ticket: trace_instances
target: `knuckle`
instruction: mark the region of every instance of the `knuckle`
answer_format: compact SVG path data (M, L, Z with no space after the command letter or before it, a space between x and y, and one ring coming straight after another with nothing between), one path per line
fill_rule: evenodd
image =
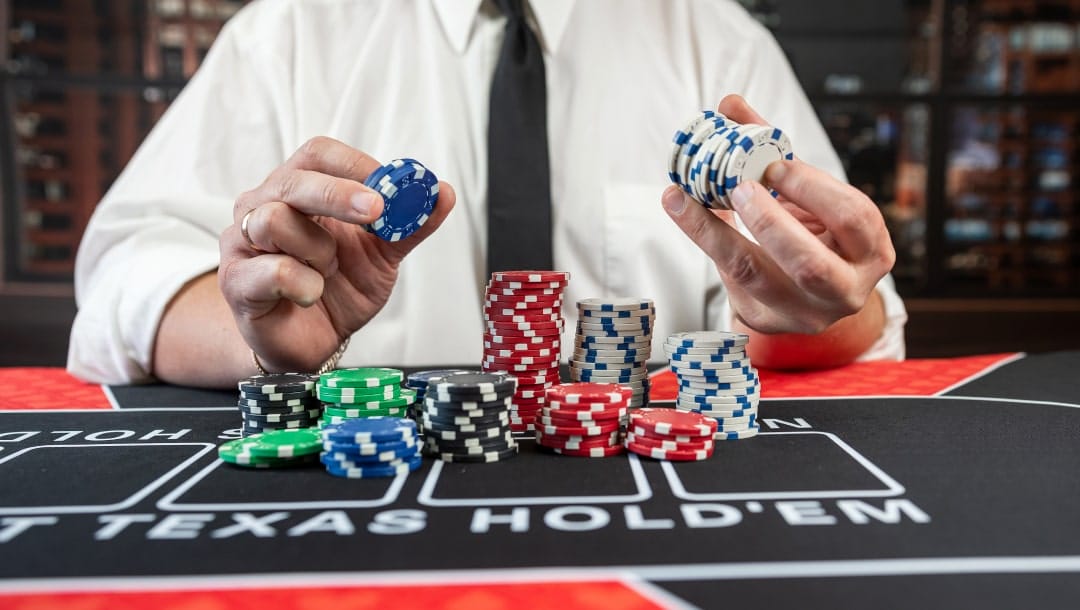
M234 202L233 211L234 218L238 219L249 210L255 207L255 195L254 191L249 190L238 195Z
M325 230L321 230L319 237L317 241L319 261L325 265L330 263L337 255L337 250L338 246L337 242L331 234Z
M868 258L869 268L879 276L882 276L891 271L895 264L897 255L891 239L887 234L883 239L877 241L873 250Z
M291 279L295 274L294 259L287 257L276 257L269 272L269 276L273 286L279 293L281 287L290 283Z
M363 171L369 157L366 154L359 151L352 151L351 154L346 155L343 165L344 175L349 176L353 176L359 178Z
M841 300L840 307L840 317L843 317L857 313L865 306L867 299L861 295L848 294L845 298Z
M231 253L232 247L239 235L239 227L234 223L224 229L220 235L218 241L220 258L222 262L232 259ZM221 269L219 264L219 275Z
M283 223L288 224L289 207L285 204L275 202L262 207L265 209L260 211L260 219L262 223L262 230L264 235L268 236L271 243L275 242L274 236L278 234L282 229Z
M315 165L321 160L331 140L325 136L314 136L303 143L297 151L295 155L296 160L301 166L308 167Z
M278 256L268 274L274 294L281 298L296 291L296 287L306 284L311 277L311 270L304 264L292 256Z
M275 175L272 181L272 190L277 200L284 202L290 201L299 188L300 174L295 171L278 171Z
M801 334L817 335L826 331L835 320L828 319L823 317L817 317L815 318L807 319L804 324L804 328L798 331Z
M870 234L876 234L877 232L865 219L856 214L847 214L838 220L836 230L837 231L847 235L858 235L867 232Z
M751 232L757 235L765 235L782 230L780 218L778 212L782 212L782 208L777 206L762 209L752 221L752 225L747 225Z
M812 257L806 257L797 265L792 278L797 285L811 292L817 293L831 286L834 274L828 263L820 258Z
M321 190L321 199L328 204L332 204L337 203L341 193L341 190L337 181L333 179L326 179L323 184Z
M759 277L759 266L755 257L749 252L740 252L728 261L725 272L732 283L741 286L746 286L751 284Z
M807 170L811 167L796 160L783 160L776 162L783 165L784 170L778 179L769 185L774 189L781 190L787 194L788 198L797 201L801 201L805 194L808 181Z
M887 272L892 270L896 262L897 255L894 247L890 239L886 239L884 246L880 252L882 267Z
M705 216L700 216L691 221L686 228L686 231L691 240L701 246L707 243L710 227L708 220Z
M238 298L237 296L239 283L243 278L239 270L235 260L230 260L219 266L218 273L218 280L219 288L231 309L236 310Z

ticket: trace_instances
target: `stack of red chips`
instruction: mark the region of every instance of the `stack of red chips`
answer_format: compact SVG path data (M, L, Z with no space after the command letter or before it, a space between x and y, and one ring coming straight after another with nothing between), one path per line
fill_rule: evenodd
M689 412L663 408L642 408L634 411L630 414L626 437L624 442L626 449L636 454L657 459L677 461L698 461L707 459L712 456L714 449L714 436L717 430L717 421L695 412Z
M541 416L537 419L536 436L538 444L561 454L579 457L605 457L622 454L624 450L621 433L633 392L629 386L614 384L584 382L563 384L551 387L546 392L547 402L541 409Z
M508 271L493 273L487 286L484 307L484 344L482 369L487 372L504 371L516 377L518 382L510 413L510 427L514 432L535 431L535 419L545 402L545 389L559 382L560 338L565 324L561 312L563 291L569 281L569 273L557 271Z

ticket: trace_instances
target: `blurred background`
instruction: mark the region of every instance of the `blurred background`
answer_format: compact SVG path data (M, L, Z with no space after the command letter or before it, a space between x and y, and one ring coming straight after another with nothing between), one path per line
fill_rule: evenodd
M740 0L779 39L845 164L851 182L878 202L889 224L898 255L894 274L910 312L908 356L931 357L1016 350L1033 352L1080 347L1080 218L1077 181L1080 104L1080 0ZM76 247L93 208L151 128L196 69L223 23L246 2L240 0L0 0L0 198L0 365L63 365L74 307L72 277Z

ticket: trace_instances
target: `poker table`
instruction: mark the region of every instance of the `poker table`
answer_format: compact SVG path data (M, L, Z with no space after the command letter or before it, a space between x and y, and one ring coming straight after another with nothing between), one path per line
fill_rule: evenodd
M5 369L0 377L0 608L160 608L229 607L493 608L820 607L1077 608L1080 595L1080 351L860 364L823 372L787 373L761 371L760 436L721 443L710 460L690 463L666 462L629 455L600 459L566 457L543 452L523 435L520 456L495 464L449 464L427 459L420 470L397 478L350 480L330 477L317 466L253 471L225 464L216 457L216 445L239 434L235 394L164 386L102 387L80 383L59 369ZM676 385L670 370L652 372L652 403L670 404Z

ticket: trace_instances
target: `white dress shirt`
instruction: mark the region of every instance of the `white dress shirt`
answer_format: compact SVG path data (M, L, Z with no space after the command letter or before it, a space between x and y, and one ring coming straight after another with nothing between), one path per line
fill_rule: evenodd
M482 312L485 278L487 108L490 83L501 42L504 18L482 0L263 0L244 9L227 24L202 66L147 139L95 211L80 247L75 277L79 311L70 340L69 371L85 379L117 383L148 379L155 334L165 307L184 284L219 265L218 235L233 222L231 205L238 194L256 186L306 140L319 134L333 137L386 161L401 157L415 157L455 187L459 203L444 225L405 260L391 298L377 317L355 335L341 365L430 365L479 363L481 357ZM574 335L575 301L586 297L643 296L656 301L653 359L664 359L658 343L675 331L731 328L731 310L715 266L667 216L660 204L672 134L699 110L714 108L727 93L741 93L764 117L790 134L797 156L842 178L844 170L774 38L732 0L544 0L530 5L544 51L547 76L555 267L572 275L565 295L566 341ZM905 311L889 277L879 284L889 320L884 335L862 358L902 358Z

